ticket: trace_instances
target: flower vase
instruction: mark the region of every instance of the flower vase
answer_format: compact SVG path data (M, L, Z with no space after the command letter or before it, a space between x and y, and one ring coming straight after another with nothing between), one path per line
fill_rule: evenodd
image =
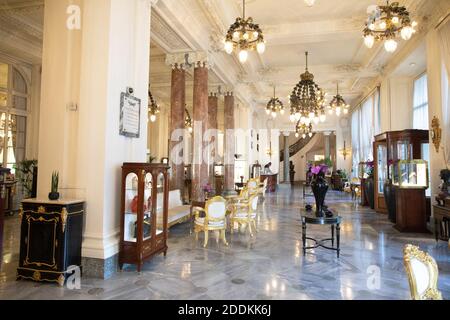
M323 176L324 175L318 175L311 183L311 188L313 192L315 198L316 206L316 215L320 217L320 216L324 216L324 203L326 195L327 192L329 187L326 181Z

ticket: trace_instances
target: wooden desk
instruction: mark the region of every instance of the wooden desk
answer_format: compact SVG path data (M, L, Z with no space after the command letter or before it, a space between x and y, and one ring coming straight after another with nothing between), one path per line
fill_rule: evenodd
M447 241L449 241L450 237L450 208L448 207L444 207L437 205L433 205L434 211L435 232L436 242L440 240Z
M278 174L261 174L260 179L261 182L264 182L264 180L268 179L267 189L267 193L271 193L276 192L278 184Z

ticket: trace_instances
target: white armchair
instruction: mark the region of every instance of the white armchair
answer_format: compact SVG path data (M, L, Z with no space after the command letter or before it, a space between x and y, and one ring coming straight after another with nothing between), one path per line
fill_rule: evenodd
M220 236L224 244L228 245L225 235L226 227L227 226L226 219L227 204L225 199L219 196L211 199L205 204L205 209L198 207L193 207L193 212L195 216L194 223L195 224L194 228L196 240L198 240L198 232L204 232L204 247L208 245L209 231L220 231Z
M236 203L232 205L232 211L230 221L231 219L231 231L233 232L236 223L239 227L244 226L244 227L248 226L249 232L251 237L253 237L252 226L256 233L257 231L256 222L258 201L259 195L252 195L248 201Z
M420 250L419 247L411 245L406 245L404 249L404 262L410 287L412 299L415 300L442 300L441 292L439 292L437 288L438 278L438 269L435 260L428 254Z

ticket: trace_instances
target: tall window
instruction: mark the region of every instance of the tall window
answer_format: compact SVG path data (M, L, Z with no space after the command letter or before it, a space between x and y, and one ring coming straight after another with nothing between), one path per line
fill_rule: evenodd
M15 173L14 167L16 163L25 159L26 133L26 128L29 98L27 84L24 78L18 70L11 65L0 63L0 165L12 169L12 173Z
M413 128L416 129L429 130L428 104L428 98L427 75L425 74L414 81L414 87L413 112Z
M352 114L351 126L352 138L352 161L353 175L355 178L358 174L358 163L373 160L373 145L375 132L380 129L379 105L380 93L378 88L358 107L355 110Z

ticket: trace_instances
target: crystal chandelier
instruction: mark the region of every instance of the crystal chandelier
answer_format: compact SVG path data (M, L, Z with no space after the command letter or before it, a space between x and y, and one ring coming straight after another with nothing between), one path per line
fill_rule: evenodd
M345 102L344 98L340 95L339 90L339 83L337 83L337 92L336 96L334 96L328 108L329 108L329 113L330 115L334 113L338 116L343 112L345 115L348 114L350 106Z
M157 116L160 112L160 108L156 102L155 101L150 91L150 89L148 93L149 95L149 105L148 109L149 115L149 119L151 122L155 122L157 118Z
M185 114L186 112L185 121L185 128L187 128L189 132L190 133L194 132L193 131L192 119L188 110L187 109L186 107L185 109Z
M325 93L314 81L314 75L308 71L308 52L306 52L306 71L301 76L301 80L294 89L290 97L291 105L291 113L290 118L291 122L301 121L300 123L308 125L312 122L317 123L326 121L325 108Z
M296 130L295 137L298 138L299 138L301 135L302 139L306 139L307 137L311 138L313 135L313 128L311 123L308 124L302 123L299 121L296 126Z
M373 5L368 8L367 12L369 15L364 31L364 44L371 49L376 41L384 41L384 46L386 51L392 53L397 49L398 44L395 39L400 35L404 40L409 40L416 31L417 22L411 20L409 13L404 6L399 6L398 1L390 4L388 0L385 6L379 6Z
M276 89L274 85L273 96L274 97L270 99L266 107L266 111L267 115L271 115L273 117L271 118L276 118L278 112L282 115L284 115L285 111L284 106L280 99L277 97L276 96Z
M245 0L243 0L243 17L238 17L235 22L230 27L226 35L224 48L227 53L230 54L235 50L239 53L239 59L241 63L245 63L248 58L248 51L256 49L258 53L263 54L265 51L265 43L263 34L258 24L254 24L251 17L246 18L245 5Z

